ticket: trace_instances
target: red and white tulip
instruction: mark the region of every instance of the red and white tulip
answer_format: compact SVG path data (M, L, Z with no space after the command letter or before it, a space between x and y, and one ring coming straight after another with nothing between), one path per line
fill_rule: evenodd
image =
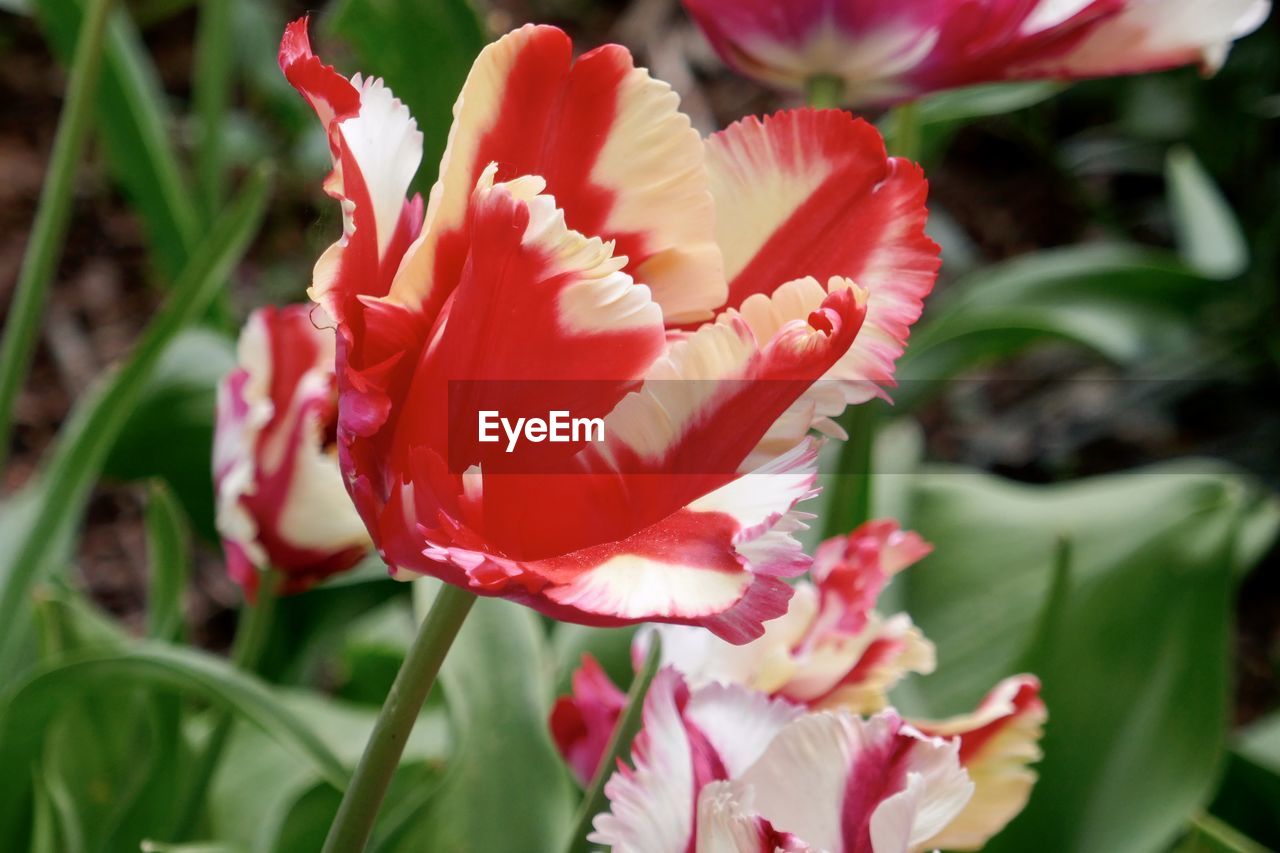
M260 570L270 568L284 575L284 592L297 592L332 574L350 568L369 550L369 537L343 485L333 437L337 415L337 396L334 372L334 331L315 327L311 305L255 310L242 331L238 346L238 365L219 385L213 458L218 528L223 541L229 575L252 596L257 588Z
M1198 63L1208 73L1221 66L1233 41L1255 30L1269 15L1270 0L977 0L924 0L920 3L886 0L682 0L725 63L740 72L777 86L799 89L815 77L834 77L843 83L845 102L867 105L891 104L952 87L1008 80L1075 79L1139 73Z
M574 58L568 37L555 28L527 26L482 51L458 99L448 148L428 203L405 197L421 157L421 136L407 110L379 80L343 77L312 54L303 19L289 26L280 50L280 66L322 119L335 167L324 187L343 206L344 234L317 263L312 295L336 322L339 399L338 447L346 484L381 554L398 575L428 574L483 594L511 597L556 618L604 626L651 620L704 626L733 643L759 637L764 621L784 614L792 589L783 579L803 572L809 561L790 534L803 524L795 505L814 493L816 447L810 427L824 429L844 405L883 393L938 268L937 249L924 234L926 186L918 166L886 155L875 129L841 112L798 111L743 121L703 142L679 111L677 96L613 44ZM604 442L492 454L460 434L469 426L450 416L451 386L468 412L536 398L539 379L571 386L571 404L555 406L606 422Z
M935 649L904 612L885 617L874 609L880 593L892 576L924 557L932 549L916 533L901 530L895 521L881 520L866 523L849 535L829 538L816 549L809 579L798 582L788 613L767 623L763 636L748 645L732 646L704 633L673 626L650 628L661 635L662 662L680 669L695 687L715 681L740 684L814 708L841 707L865 715L886 707L888 691L908 673L931 673L935 664ZM637 656L642 655L648 634L643 632L637 639Z
M622 766L605 785L610 811L596 817L590 840L622 853L675 853L686 850L739 852L764 850L897 853L915 850L944 829L964 808L974 788L959 760L959 741L922 735L890 710L866 720L842 710L810 713L790 703L736 686L713 684L691 691L676 670L665 669L655 679L645 700L642 729L633 746L632 767Z

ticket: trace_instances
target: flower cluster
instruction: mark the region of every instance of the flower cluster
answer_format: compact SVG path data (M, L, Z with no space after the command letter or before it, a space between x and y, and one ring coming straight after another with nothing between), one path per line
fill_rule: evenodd
M631 766L622 765L605 786L611 811L596 818L594 840L620 851L808 849L890 851L979 848L1023 808L1036 777L1028 765L1039 758L1038 741L1046 715L1037 680L1026 674L999 683L972 713L943 721L905 720L887 705L887 691L909 672L931 672L934 649L903 613L885 619L874 609L878 595L891 576L929 552L925 542L888 521L877 521L823 543L815 556L811 582L802 580L788 615L768 623L763 637L737 647L682 625L642 629L633 645L638 662L656 634L661 638L661 669L645 700L642 730L634 744ZM585 784L595 775L626 698L588 655L573 680L573 695L559 699L549 720L554 738L578 780Z

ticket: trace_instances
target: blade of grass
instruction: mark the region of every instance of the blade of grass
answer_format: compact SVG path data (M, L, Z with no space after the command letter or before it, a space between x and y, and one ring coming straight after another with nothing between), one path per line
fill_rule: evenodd
M151 482L145 514L149 571L149 582L147 598L147 635L156 639L171 640L182 636L184 626L182 597L190 571L186 526L182 510L172 492L161 479Z
M0 346L0 468L4 465L8 450L14 403L28 371L48 289L61 255L69 219L78 166L82 159L102 61L105 30L112 0L92 0L77 42L66 94L40 199Z
M173 280L186 268L187 262L201 235L201 219L173 142L175 122L168 108L157 72L134 25L124 10L117 9L107 24L105 62L96 102L99 131L105 144L112 170L143 220L156 267L166 279ZM54 52L65 61L71 55L84 17L78 0L35 0L34 5Z
M195 62L193 98L198 119L197 176L203 212L209 219L222 207L223 177L222 126L231 91L233 50L231 44L233 0L201 0Z
M81 427L66 440L65 432L57 443L40 485L40 501L31 524L18 539L12 564L0 593L0 672L7 672L17 637L13 629L34 580L46 571L63 525L79 517L111 447L143 391L143 386L162 353L175 334L206 311L255 235L266 205L270 171L262 167L251 176L235 200L216 221L207 239L202 243L163 308L150 323L125 364L92 399L92 408L82 416L72 415Z

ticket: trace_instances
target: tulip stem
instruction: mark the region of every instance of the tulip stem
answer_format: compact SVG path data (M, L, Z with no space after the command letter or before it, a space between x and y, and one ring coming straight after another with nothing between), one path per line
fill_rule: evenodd
M825 537L847 533L874 516L873 493L874 442L880 419L881 403L875 399L850 408L844 423L850 436L842 445L826 522Z
M324 853L356 853L365 849L383 800L395 772L409 736L449 649L476 599L475 594L456 586L444 584L419 630L394 681L341 803L323 848Z
M890 116L890 154L914 161L919 161L922 153L922 133L919 106L917 102L911 100L892 109Z
M262 571L255 602L244 605L232 649L231 661L239 669L247 673L256 671L271 628L282 578L274 570ZM208 788L216 771L234 723L234 716L226 710L215 711L213 726L204 748L191 775L191 779L177 825L177 839L182 840L194 831L204 808Z
M657 633L653 633L643 667L636 675L628 692L626 705L616 724L599 764L576 813L567 848L568 853L580 853L589 849L587 839L594 817L605 809L607 803L604 787L623 755L629 748L641 725L644 700L650 685L658 669L661 656L661 642Z
M816 75L807 79L805 86L806 101L809 106L819 109L835 109L840 107L844 88L843 82L839 77L832 75Z

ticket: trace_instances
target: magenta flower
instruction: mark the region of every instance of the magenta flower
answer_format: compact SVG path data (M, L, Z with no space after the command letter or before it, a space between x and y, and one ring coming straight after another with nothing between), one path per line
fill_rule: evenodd
M1270 0L919 0L912 2L892 0L682 0L724 61L739 72L776 86L797 89L814 77L832 77L842 82L845 102L866 105L890 104L948 88L996 81L1042 79L1075 79L1146 72L1193 64L1213 72L1223 63L1232 41L1254 31L1269 15Z

